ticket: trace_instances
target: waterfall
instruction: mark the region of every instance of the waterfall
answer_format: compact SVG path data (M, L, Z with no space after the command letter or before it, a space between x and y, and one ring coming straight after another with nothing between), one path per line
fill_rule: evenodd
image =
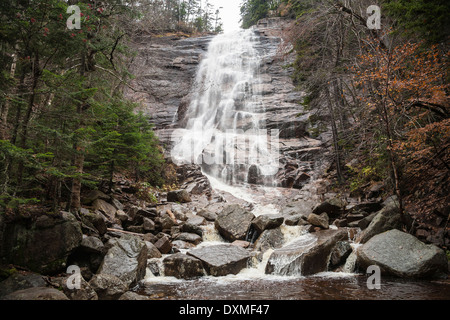
M200 164L204 172L231 185L244 182L267 185L275 185L274 176L278 171L278 132L274 130L266 130L265 109L262 100L263 87L259 71L262 57L255 46L259 39L252 30L238 30L232 33L217 35L210 44L208 50L199 67L193 87L191 102L185 119L186 124L185 128L176 130L172 137L173 147L171 154L174 162L179 165L189 163Z

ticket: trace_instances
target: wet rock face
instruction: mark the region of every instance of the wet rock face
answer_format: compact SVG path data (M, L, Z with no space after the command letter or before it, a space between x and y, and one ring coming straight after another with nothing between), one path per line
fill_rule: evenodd
M135 90L127 89L124 96L143 105L142 111L150 116L159 137L164 142L170 142L170 129L175 119L182 123L190 101L189 93L194 79L201 56L205 53L212 36L193 38L183 38L175 36L159 37L144 36L136 39L134 46L138 53L130 69L136 77L130 84Z

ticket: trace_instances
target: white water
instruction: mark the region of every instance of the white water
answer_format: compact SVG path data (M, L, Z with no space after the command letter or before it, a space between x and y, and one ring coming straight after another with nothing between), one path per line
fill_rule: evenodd
M216 36L210 44L206 55L199 67L192 93L192 97L187 116L187 126L183 129L177 130L173 137L173 147L171 154L173 161L178 164L194 163L202 165L203 169L217 179L233 184L240 182L246 182L249 168L253 165L257 168L260 175L266 177L269 185L271 184L270 177L278 172L278 145L276 141L276 131L269 133L265 128L263 118L265 110L261 101L259 69L261 58L254 46L257 38L252 30L239 30L231 33Z

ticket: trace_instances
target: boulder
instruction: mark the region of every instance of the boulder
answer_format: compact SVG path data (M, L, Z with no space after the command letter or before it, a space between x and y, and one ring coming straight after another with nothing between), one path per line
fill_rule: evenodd
M265 230L278 228L284 222L284 218L280 215L263 215L256 217L252 222L252 226L256 229L259 234L263 232Z
M214 212L207 210L203 209L198 211L197 215L203 217L207 220L213 222L217 219L217 214Z
M143 223L143 230L148 232L155 231L155 225L154 221L148 218L144 218Z
M83 238L79 248L88 253L100 254L104 253L105 247L103 243L99 238L92 236L87 236L83 235Z
M148 254L147 255L147 259L157 258L161 258L162 256L161 252L158 250L154 244L148 241L145 241L146 247L147 245L147 250Z
M45 215L40 216L34 221L29 222L21 220L13 221L9 223L5 223L3 229L0 252L3 264L12 264L26 268L34 272L42 274L55 274L64 271L69 255L81 244L82 238L82 233L80 225L71 214Z
M92 204L95 200L99 199L107 201L110 200L110 197L101 191L97 190L93 190L91 191L82 197L82 204L88 205Z
M203 230L200 226L189 223L186 223L182 225L181 230L183 232L189 233L193 233L199 235L201 238L203 235Z
M254 218L254 215L250 212L244 209L238 205L231 205L226 207L219 215L215 222L215 226L218 231L223 238L231 242L238 240L245 240L247 233Z
M97 230L99 236L101 236L105 235L107 231L107 227L105 221L103 217L100 213L96 213L86 212L87 213L82 213L80 216L83 223L96 230Z
M328 217L335 218L346 209L346 202L338 198L334 198L325 201L320 204L314 208L312 212L315 214L319 215L323 213L327 213Z
M176 237L175 240L179 240L191 243L195 245L197 245L202 242L202 237L197 234L183 232Z
M129 291L120 296L120 297L118 300L138 301L145 301L150 300L150 298L146 296L140 295L134 292L130 291Z
M202 263L199 259L180 253L169 256L163 260L165 276L171 276L175 277L179 279L184 279L189 280L204 276L204 271Z
M389 275L404 278L429 278L445 276L447 269L447 258L445 252L441 249L433 245L427 245L420 241L412 235L394 229L377 235L373 237L366 243L357 250L357 265L365 271L368 266L375 265L379 266L383 275Z
M349 242L347 241L338 241L336 245L332 251L330 258L330 267L336 267L344 263L348 257L352 252L352 248Z
M311 225L319 227L325 229L329 229L329 219L327 214L325 213L320 214L322 215L318 215L313 213L309 215L307 220Z
M45 300L50 301L70 300L65 294L58 290L53 288L43 287L34 287L32 288L20 290L7 295L7 296L3 297L3 300L31 300L35 301L38 300L42 301Z
M190 249L194 248L196 245L192 243L180 240L176 240L172 242L173 249L174 248L175 248L179 250Z
M172 191L168 192L167 197L167 201L170 202L187 203L192 202L192 200L189 194L186 190L175 190L177 191Z
M98 274L93 276L93 277L89 282L89 284L93 290L97 293L99 300L116 300L128 290L128 286L119 278L113 275L107 274Z
M306 223L306 217L302 214L297 214L290 216L285 218L285 219L284 223L289 226L291 226L302 225Z
M137 237L126 235L119 239L112 239L109 244L113 246L107 252L101 265L98 271L98 274L107 274L116 276L122 280L127 286L134 286L145 277L148 252L145 242Z
M102 212L109 221L114 221L116 217L116 215L117 209L112 205L105 201L101 199L97 199L93 202L92 207L93 205L94 209L99 211Z
M319 231L314 234L307 234L301 237L293 243L276 250L272 253L266 266L266 274L272 274L288 276L305 276L327 271L330 255L337 242L347 239L348 236L346 230L338 229L340 230L325 230Z
M249 252L241 247L228 244L211 246L190 250L187 254L202 261L204 269L206 270L207 274L214 276L224 276L230 274L238 274L242 269L247 267L250 256Z
M75 288L76 289L69 289L66 284L70 281L70 277L63 277L58 279L59 286L63 291L66 296L71 300L83 301L94 300L98 300L98 296L94 289L90 285L82 276L80 283L81 287L79 289Z
M172 249L172 245L169 238L166 236L164 236L154 243L155 247L163 254L169 254Z
M276 229L265 230L259 237L256 241L255 244L255 250L259 251L264 252L270 249L276 249L281 248L284 242L284 236L280 228L276 228Z
M370 223L368 227L359 234L356 239L356 242L363 243L367 242L371 238L376 235L392 229L395 229L401 226L401 217L400 213L399 204L395 196L387 199L384 203L384 207L378 212Z
M17 272L0 282L0 297L7 295L16 291L30 288L35 287L45 287L47 284L41 275L33 273L25 274L19 273Z

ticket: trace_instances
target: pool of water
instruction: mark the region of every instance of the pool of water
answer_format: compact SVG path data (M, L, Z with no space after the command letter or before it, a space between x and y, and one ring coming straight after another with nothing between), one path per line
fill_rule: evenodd
M370 290L367 286L367 279L366 275L350 274L326 273L314 276L293 278L271 277L264 279L245 279L231 276L220 278L207 277L197 280L190 281L180 280L151 281L142 286L139 293L156 300L450 300L450 280L427 281L423 280L382 279L380 290Z

